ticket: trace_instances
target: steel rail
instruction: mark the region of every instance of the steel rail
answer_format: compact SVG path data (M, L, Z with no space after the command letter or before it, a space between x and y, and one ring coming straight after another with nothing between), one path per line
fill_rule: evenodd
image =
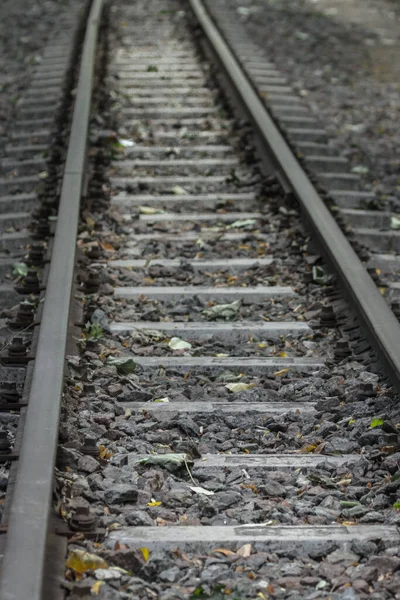
M8 526L0 587L0 599L5 600L43 600L47 549L51 515L54 469L58 438L58 429L63 388L67 338L74 271L77 231L84 177L86 152L97 40L103 0L93 0L87 23L79 73L79 77L59 206L53 250L46 292L25 426Z
M350 244L336 222L275 124L234 54L208 12L202 0L188 0L192 10L204 32L225 73L243 105L274 165L279 179L295 194L307 219L318 238L326 257L337 273L352 303L366 328L366 332L379 356L386 367L395 387L400 390L400 325Z

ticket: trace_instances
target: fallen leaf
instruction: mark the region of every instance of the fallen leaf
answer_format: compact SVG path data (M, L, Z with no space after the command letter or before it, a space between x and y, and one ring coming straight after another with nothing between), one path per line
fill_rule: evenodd
M246 558L250 556L251 554L252 547L250 543L246 543L248 544L244 544L240 549L236 551L237 556L238 555Z
M23 263L14 263L12 273L13 277L26 277L28 273L28 268L27 264Z
M242 228L255 225L257 223L256 219L248 219L246 220L239 220L232 223L227 226L227 229Z
M235 555L235 552L232 551L224 548L217 548L213 550L212 549L211 553L220 553L226 556L230 556Z
M178 467L188 464L193 463L193 462L189 455L185 453L177 453L175 454L161 454L149 455L148 457L144 458L139 461L142 464L150 464L163 466L170 465L174 465Z
M171 192L175 195L187 195L187 191L182 187L178 185L175 186L171 188Z
M92 585L91 588L91 593L95 595L98 595L101 587L106 582L102 581L98 581Z
M162 503L161 501L157 501L152 498L152 500L146 504L148 505L146 506L152 507L156 507L162 505Z
M242 304L242 300L240 299L228 304L224 304L216 305L202 311L202 314L212 320L219 318L227 320L231 320L236 318Z
M234 393L245 391L246 391L255 387L254 383L247 384L238 382L239 383L229 383L224 386L230 391Z
M190 343L183 340L177 337L172 337L174 338L171 338L168 344L169 347L174 350L180 350L189 349L193 346Z
M391 229L397 230L400 229L400 217L394 216L392 216L391 219L391 225L390 223Z
M312 453L317 448L317 444L309 444L304 446L298 451L301 453Z
M161 209L156 208L147 206L139 206L139 210L140 214L147 215L152 215L164 213L165 212Z
M119 145L123 147L132 147L136 145L136 144L134 141L126 139L119 139L118 142Z
M352 173L359 174L367 174L369 171L368 167L361 165L356 165L358 166L354 166L351 170Z
M150 552L148 548L146 547L141 547L140 550L145 561L146 562L148 562L150 554Z
M385 422L381 419L379 418L375 418L371 421L370 428L375 428L383 425L384 423Z
M202 494L208 496L214 495L214 492L206 489L200 486L189 486L191 490L198 494Z
M332 275L327 274L322 267L318 266L314 266L312 269L312 277L314 282L323 285L327 284L331 279Z
M118 373L126 375L132 373L136 370L136 363L130 358L120 358L109 356L107 359L106 363L110 365L116 366Z
M287 373L288 371L289 373L289 368L284 368L286 369L283 369L279 371L274 372L274 376L281 376Z
M108 460L113 456L113 452L102 445L99 445L99 458L101 459Z
M162 397L164 398L159 398L154 400L153 402L156 403L169 403L170 401L168 397Z
M108 569L108 564L100 557L94 554L89 553L83 550L76 549L71 551L68 556L66 563L66 567L71 569L77 573L81 574L89 570L104 569Z

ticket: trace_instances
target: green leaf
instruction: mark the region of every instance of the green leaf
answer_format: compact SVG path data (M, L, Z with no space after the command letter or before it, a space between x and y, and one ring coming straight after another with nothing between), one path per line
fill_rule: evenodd
M190 343L183 340L177 337L172 337L167 345L173 350L184 350L192 348L192 346Z
M86 333L87 335L87 339L92 340L96 340L100 339L104 337L104 333L102 328L99 323L95 322L94 323L88 322L87 321L85 328Z
M180 467L194 462L187 453L178 453L174 454L172 453L170 454L161 454L149 455L148 457L144 458L139 461L142 464L149 465L155 465L164 466L171 465L176 467Z
M394 508L398 510L400 509L400 501L396 501L393 505L393 509Z
M313 281L321 285L325 285L331 280L332 276L326 273L325 272L323 268L319 266L314 266L312 270L312 273Z
M249 226L253 226L257 223L256 219L249 219L245 220L239 220L234 222L227 226L227 229L243 228Z
M391 219L391 229L397 230L400 229L400 218L397 216L392 216Z
M222 304L216 305L208 309L206 309L201 313L205 316L210 320L214 320L219 318L227 320L232 320L236 318L239 311L242 303L241 298L229 304Z
M15 277L26 277L28 273L28 268L27 264L23 263L15 263L13 264L13 268L12 275Z
M340 503L343 508L352 508L358 506L360 506L360 502L355 501L351 501L341 500Z
M109 356L107 359L106 363L110 365L116 366L117 370L119 374L127 375L133 373L136 369L136 363L130 358L120 358Z
M383 425L384 423L383 419L375 418L371 421L370 428L375 428Z
M149 65L147 69L148 72L158 72L158 67L155 65Z

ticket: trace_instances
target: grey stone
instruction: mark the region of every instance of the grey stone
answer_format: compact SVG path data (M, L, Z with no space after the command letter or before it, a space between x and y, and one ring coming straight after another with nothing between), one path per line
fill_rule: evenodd
M124 512L124 516L128 525L133 526L153 526L154 524L153 520L148 513L142 510L132 510Z
M278 482L273 480L269 480L264 484L259 487L259 492L263 495L269 497L275 497L280 498L285 497L286 493L285 487Z
M355 552L339 549L337 549L326 557L327 561L332 564L335 564L343 562L349 564L359 561L359 556L354 553Z
M374 445L378 445L383 446L390 445L391 441L390 434L387 434L377 427L368 431L361 435L358 441L361 446Z
M362 517L359 520L360 523L369 523L382 522L385 520L385 516L383 514L376 511L370 511Z
M357 450L359 446L356 442L338 436L338 437L334 436L326 443L325 448L325 452L329 454L329 453L333 453L348 454L353 452Z
M218 511L224 510L229 507L235 504L239 504L241 501L241 494L237 492L231 491L224 492L218 492L211 498L211 502L215 507Z
M382 574L397 571L400 567L400 558L393 556L389 556L375 556L370 558L368 562L368 566L375 568Z
M98 461L93 457L89 455L84 455L79 458L78 463L78 469L90 474L93 473L100 468L100 465Z
M128 484L120 483L122 484L116 484L110 489L106 490L104 495L104 499L107 504L116 504L131 503L136 502L138 494L138 490L136 486Z
M159 577L162 581L166 581L172 583L178 580L181 572L179 568L175 566L160 572Z
M377 550L377 546L374 542L367 540L354 540L352 544L352 551L359 555L363 557L367 557L373 555Z

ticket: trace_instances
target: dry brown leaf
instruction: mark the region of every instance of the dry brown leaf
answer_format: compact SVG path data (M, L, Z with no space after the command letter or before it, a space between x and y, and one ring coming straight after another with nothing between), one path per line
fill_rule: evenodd
M217 548L213 550L212 549L211 553L220 553L226 556L236 555L234 554L236 553L228 549L222 548Z
M250 556L251 555L252 545L249 543L245 544L235 553L238 555L246 558Z

